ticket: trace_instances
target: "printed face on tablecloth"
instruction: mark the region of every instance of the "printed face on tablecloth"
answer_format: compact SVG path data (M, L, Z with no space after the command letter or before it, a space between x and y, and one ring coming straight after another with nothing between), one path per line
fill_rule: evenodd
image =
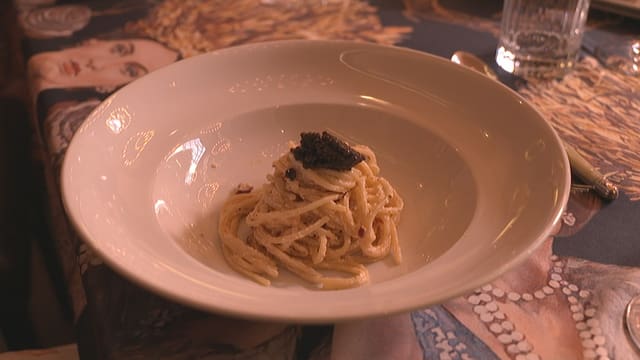
M176 61L178 57L177 53L154 41L145 39L134 39L100 40L93 39L78 46L57 51L40 53L33 56L29 61L29 74L37 84L38 90L53 88L96 87L110 88L125 84L152 71Z

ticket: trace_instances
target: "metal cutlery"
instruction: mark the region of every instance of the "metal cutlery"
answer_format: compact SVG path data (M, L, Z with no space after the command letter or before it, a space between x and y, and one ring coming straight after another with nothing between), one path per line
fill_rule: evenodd
M618 195L618 191L617 187L583 157L571 146L564 142L563 144L569 160L572 173L582 181L584 182L586 186L595 191L598 195L607 200L612 200L616 199ZM464 51L456 51L451 57L452 62L471 68L497 81L499 81L495 72L481 59L475 55Z

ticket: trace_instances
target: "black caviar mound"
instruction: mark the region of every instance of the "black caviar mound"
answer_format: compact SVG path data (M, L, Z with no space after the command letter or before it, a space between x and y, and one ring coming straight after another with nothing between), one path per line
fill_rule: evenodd
M301 138L300 145L292 149L294 158L302 163L305 169L328 169L342 171L348 170L366 158L363 155L353 149L347 144L325 131L320 134L316 132L307 132L301 133Z

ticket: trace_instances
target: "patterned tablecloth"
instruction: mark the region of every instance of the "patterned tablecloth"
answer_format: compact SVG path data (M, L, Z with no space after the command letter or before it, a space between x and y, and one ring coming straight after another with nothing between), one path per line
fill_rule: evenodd
M265 323L201 313L163 299L127 281L102 263L74 232L61 206L59 190L60 167L68 144L87 114L111 93L132 80L178 60L228 46L277 39L344 39L400 45L448 57L456 50L465 49L490 61L495 50L501 1L420 0L388 1L338 0L104 0L97 1L15 0L23 32L34 123L46 153L50 215L56 260L60 265L76 325L80 355L86 359L165 358L252 359L328 358L345 359L640 359L624 330L623 309L630 298L640 292L640 130L640 78L603 66L603 62L585 52L574 70L561 81L522 81L499 71L500 78L538 108L566 142L576 146L583 155L621 187L621 197L608 205L589 192L574 191L557 232L531 258L499 279L471 293L437 306L391 317L324 326ZM588 37L609 43L640 35L639 23L600 13L591 13Z

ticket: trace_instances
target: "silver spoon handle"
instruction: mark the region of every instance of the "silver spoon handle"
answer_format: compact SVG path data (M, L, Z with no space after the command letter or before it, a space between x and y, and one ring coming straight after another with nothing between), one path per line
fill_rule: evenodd
M567 153L570 164L571 171L585 183L593 186L593 190L597 192L602 197L609 200L615 200L618 196L618 188L612 183L585 159L572 147L565 142L564 147Z
M615 200L618 196L618 188L612 183L585 159L571 146L564 142L563 144L569 160L572 173L588 185L601 197L608 200ZM491 68L488 67L486 63L475 55L464 51L456 51L451 58L452 62L462 65L477 71L497 81L497 77Z

